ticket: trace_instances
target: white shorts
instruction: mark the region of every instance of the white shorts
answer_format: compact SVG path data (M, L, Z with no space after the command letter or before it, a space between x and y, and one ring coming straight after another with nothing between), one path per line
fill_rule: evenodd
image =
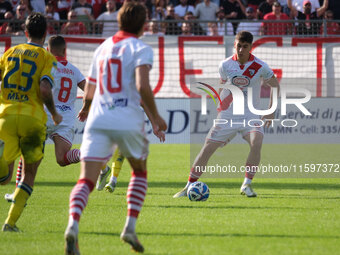
M228 121L228 124L218 124L214 126L212 126L206 138L207 141L221 143L221 147L225 146L228 143L235 137L237 133L241 133L242 137L245 137L248 133L258 132L262 134L264 133L262 124L264 124L260 121L254 121L250 122L251 126L248 125L248 119L245 119L245 124L247 125L240 124L242 125L236 125L230 126L230 121ZM243 121L244 120L238 120L236 119L233 121L239 123Z
M69 126L61 125L56 125L58 126L52 125L48 125L47 128L47 137L53 140L53 137L57 136L59 137L67 143L72 146L72 144L74 137L74 128Z
M148 154L148 146L149 142L145 136L141 131L117 130L108 130L91 128L90 130L85 128L85 130L80 150L81 152L81 160L86 161L94 161L105 162L111 158L116 146L118 146L123 156L129 158L141 159L142 160L146 159Z

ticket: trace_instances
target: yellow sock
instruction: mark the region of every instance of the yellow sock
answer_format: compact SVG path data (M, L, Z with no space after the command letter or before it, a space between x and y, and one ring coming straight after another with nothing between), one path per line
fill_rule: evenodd
M31 187L24 183L20 183L16 189L15 188L14 197L14 201L11 206L9 211L8 216L4 224L8 224L13 227L19 218L22 213L28 199L32 192L33 191Z
M0 157L0 182L4 181L8 178L9 174L9 170L7 161L2 157Z
M123 163L125 158L121 154L119 150L120 149L117 149L114 154L113 159L112 167L113 171L112 172L112 176L118 178Z

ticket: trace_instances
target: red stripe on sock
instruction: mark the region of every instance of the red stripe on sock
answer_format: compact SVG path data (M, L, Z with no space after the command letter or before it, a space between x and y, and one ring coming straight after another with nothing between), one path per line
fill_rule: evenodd
M137 218L139 214L139 211L133 209L129 209L128 212L128 216L131 216Z

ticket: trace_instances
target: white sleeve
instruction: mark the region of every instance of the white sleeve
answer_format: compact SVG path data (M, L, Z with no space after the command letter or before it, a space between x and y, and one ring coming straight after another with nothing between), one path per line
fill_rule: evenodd
M97 79L97 59L99 47L95 52L93 56L93 57L89 70L87 80L90 83L96 85Z
M225 72L224 73L223 65L223 61L222 61L219 66L219 73L221 81L224 83L227 81L227 76Z
M78 68L76 68L77 76L77 84L78 84L84 80L85 80L85 78L83 74L82 74Z
M149 46L147 46L142 48L137 51L134 58L135 62L135 67L143 65L150 65L151 68L153 64L153 51L151 47Z
M269 80L274 74L274 73L270 67L265 63L264 63L261 69L262 69L261 76L264 80Z

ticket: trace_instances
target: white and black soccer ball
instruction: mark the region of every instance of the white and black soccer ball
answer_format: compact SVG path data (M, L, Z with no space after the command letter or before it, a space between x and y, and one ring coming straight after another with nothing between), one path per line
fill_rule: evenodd
M208 187L205 183L197 181L197 182L192 183L188 188L187 193L189 200L194 201L205 201L208 199L210 192Z

